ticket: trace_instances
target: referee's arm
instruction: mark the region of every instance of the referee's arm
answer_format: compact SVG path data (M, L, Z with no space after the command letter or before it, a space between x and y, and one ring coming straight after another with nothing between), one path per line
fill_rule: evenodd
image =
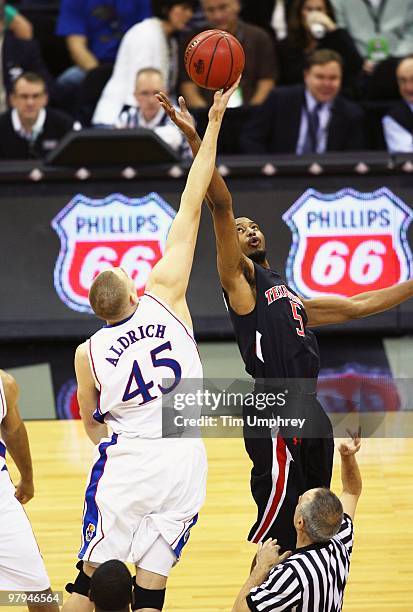
M343 507L344 514L348 514L353 521L355 514L357 504L362 491L362 481L360 472L355 455L360 450L361 444L361 440L358 433L348 441L339 443L338 447L341 457L341 476L343 489L340 497Z
M253 588L262 584L267 578L270 570L287 559L291 555L291 551L286 552L280 556L279 551L280 547L277 545L277 541L270 538L264 544L260 545L256 559L256 564L250 575L241 590L234 604L232 612L250 612L251 609L247 602L247 598Z

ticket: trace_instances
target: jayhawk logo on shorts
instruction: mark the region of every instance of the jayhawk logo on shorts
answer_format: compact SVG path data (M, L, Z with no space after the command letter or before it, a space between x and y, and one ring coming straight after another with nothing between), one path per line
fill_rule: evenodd
M94 525L91 523L89 523L85 533L85 538L87 542L90 542L93 538L95 534L96 529Z
M405 203L386 187L371 193L361 193L351 189L345 189L333 194L322 194L312 189L307 190L284 214L283 218L294 236L286 267L286 275L289 285L300 295L307 298L328 294L351 297L356 294L385 287L410 279L412 270L412 255L406 233L413 217L413 212Z
M54 270L54 285L61 300L70 308L76 311L91 313L88 297L89 289L94 279L101 271L114 267L122 267L134 279L139 295L142 294L150 273L163 254L169 228L176 213L174 209L156 193L151 193L143 197L131 199L119 194L113 194L103 199L92 199L80 194L75 196L51 222L61 241L61 246Z

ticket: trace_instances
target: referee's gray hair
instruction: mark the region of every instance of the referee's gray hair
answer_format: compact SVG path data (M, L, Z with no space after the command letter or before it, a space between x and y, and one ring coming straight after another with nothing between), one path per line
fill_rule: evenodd
M304 522L304 527L307 534L314 543L326 542L336 535L341 525L343 518L343 507L341 501L330 489L324 488L318 488L315 492L311 500L307 501L300 505L300 512Z

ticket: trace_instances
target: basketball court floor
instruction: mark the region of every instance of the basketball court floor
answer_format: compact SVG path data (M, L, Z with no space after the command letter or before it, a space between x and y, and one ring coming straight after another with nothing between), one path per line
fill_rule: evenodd
M413 438L366 438L358 456L363 478L363 491L355 522L355 543L349 581L345 595L344 612L413 612ZM165 612L203 612L230 611L236 596L247 575L256 547L246 542L245 537L255 518L255 508L249 492L249 463L240 438L206 438L209 463L209 472L207 500L178 565L173 571L169 582ZM93 447L84 432L81 422L73 420L63 421L52 420L44 416L44 420L26 420L35 472L35 497L26 507L49 573L54 590L62 591L65 583L75 578L76 557L80 541L80 527L86 478L91 462ZM224 370L227 377L241 376L244 371L234 343L219 344L201 345L205 373L210 378L222 376ZM395 339L386 344L386 354L394 376L413 376L412 339ZM34 380L30 380L30 370L25 372L29 380L27 386L18 369L14 372L22 388L22 412L26 414L36 398ZM339 461L336 456L332 489L340 493ZM8 463L11 474L15 476L16 472L9 457ZM3 610L24 610L18 607L4 607Z
M350 578L345 597L344 612L412 612L413 605L413 440L399 439L365 439L359 458L364 484L364 488L355 523L356 535ZM255 547L245 542L245 536L254 517L254 508L249 491L249 463L244 451L242 439L206 439L209 462L209 475L207 500L178 566L174 569L170 579L165 610L177 612L197 611L202 612L230 611L238 590L246 578ZM91 462L92 446L78 421L27 422L35 470L36 496L26 507L55 590L62 590L64 584L75 576L76 555L80 540L80 528L85 480ZM335 461L333 489L339 491L339 469Z

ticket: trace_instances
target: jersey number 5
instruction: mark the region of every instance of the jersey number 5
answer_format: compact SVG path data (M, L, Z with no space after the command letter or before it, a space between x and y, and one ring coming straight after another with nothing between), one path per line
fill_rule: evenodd
M122 399L123 403L140 395L142 396L142 400L139 405L142 405L159 397L159 394L151 395L150 391L154 386L154 381L145 382L138 362L134 360L132 370ZM174 381L168 388L158 384L158 388L163 395L171 392L180 383L182 372L180 364L174 359L170 358L158 358L158 354L166 350L171 350L171 343L167 342L154 349L150 352L152 363L155 368L160 367L165 367L171 369L174 375Z
M296 328L296 331L299 336L304 337L305 335L305 330L302 316L299 313L299 305L292 301L290 301L293 316L294 320L298 321L300 326Z

